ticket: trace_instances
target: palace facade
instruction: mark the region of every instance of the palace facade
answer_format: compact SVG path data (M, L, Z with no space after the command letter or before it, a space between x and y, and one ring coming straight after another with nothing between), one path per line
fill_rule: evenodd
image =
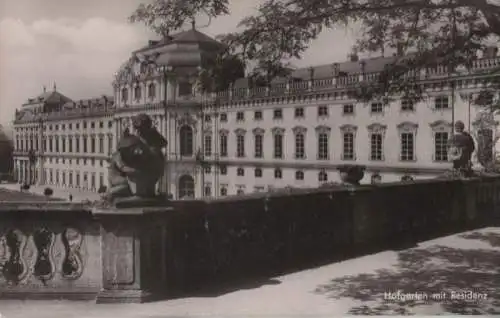
M447 152L447 144L454 122L461 120L474 135L480 129L489 129L496 136L496 123L493 117L485 128L480 106L475 105L473 96L488 85L489 71L500 65L496 50L490 50L475 61L469 70L462 70L451 77L444 67L429 68L413 74L425 90L427 98L417 103L403 99L362 103L350 98L347 92L363 82L375 80L379 74L395 57L360 59L353 54L349 61L295 70L288 78L276 79L270 87L255 87L245 78L236 81L228 91L204 95L197 91L196 80L206 58L220 47L219 43L194 28L160 41L150 41L149 45L132 53L132 57L119 69L113 83L114 95L84 100L74 101L54 89L27 101L15 115L15 170L18 181L94 190L107 185L107 160L116 147L117 141L125 129L131 130L131 118L141 112L150 115L158 129L167 139L165 174L159 185L160 191L171 194L176 199L187 197L214 197L286 187L316 187L324 183L339 181L337 167L346 164L362 164L368 168L363 183L369 183L372 177L379 176L386 182L400 180L404 175L416 178L431 178L450 168Z

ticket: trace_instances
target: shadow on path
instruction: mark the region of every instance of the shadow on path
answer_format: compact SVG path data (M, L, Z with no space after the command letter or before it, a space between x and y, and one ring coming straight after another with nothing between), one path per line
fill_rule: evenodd
M324 285L319 286L314 292L333 299L350 298L363 303L351 308L348 314L373 315L396 314L403 315L414 314L413 307L425 305L440 307L439 313L466 314L500 314L500 251L491 249L460 249L444 246L437 245L426 248L419 248L398 252L398 263L394 268L379 270L373 274L362 274L334 279ZM487 243L494 247L500 247L500 234L491 232L474 232L460 235L461 239L479 240ZM399 291L403 293L425 293L429 296L427 300L412 299L400 300L384 300L384 293ZM451 299L451 291L471 291L487 295L487 299L473 300ZM446 292L446 299L434 299L431 293L441 293Z

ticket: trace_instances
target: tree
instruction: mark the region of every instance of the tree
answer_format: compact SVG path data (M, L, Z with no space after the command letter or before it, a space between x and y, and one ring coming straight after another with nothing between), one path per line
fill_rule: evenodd
M361 88L351 93L360 99L368 100L402 92L417 100L423 95L419 86L414 84L419 74L407 75L413 71L425 67L432 67L439 63L445 66L450 73L469 67L476 56L477 51L486 47L485 39L500 36L500 4L492 3L487 0L380 0L376 1L358 0L266 0L259 7L257 13L244 19L240 23L241 31L224 35L221 40L228 45L224 56L237 56L247 64L250 60L259 67L254 68L251 75L269 81L273 77L286 71L288 63L301 57L310 44L323 30L337 26L348 26L359 25L363 34L358 39L355 49L361 52L377 52L383 55L389 50L398 50L400 54L386 68L375 81L364 83ZM155 0L153 4L140 6L129 19L133 22L142 22L158 33L164 35L181 28L185 20L203 13L210 19L229 13L228 0L195 0L187 2L180 0ZM265 72L271 69L279 72Z

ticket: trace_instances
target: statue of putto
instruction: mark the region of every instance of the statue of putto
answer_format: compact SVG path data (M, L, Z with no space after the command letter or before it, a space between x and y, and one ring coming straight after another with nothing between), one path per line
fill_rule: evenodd
M140 114L132 118L132 125L137 135L131 134L127 129L118 142L116 152L112 154L110 159L109 174L109 190L105 197L108 201L116 201L117 199L129 201L136 199L152 199L157 198L156 188L156 184L162 176L164 172L164 156L161 150L167 145L167 141L156 129L153 125L150 117L145 114Z

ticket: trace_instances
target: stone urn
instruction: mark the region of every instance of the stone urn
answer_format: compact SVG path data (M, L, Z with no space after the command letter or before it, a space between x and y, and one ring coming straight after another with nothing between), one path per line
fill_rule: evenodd
M356 185L354 186L360 185L360 181L363 179L366 168L366 166L360 165L345 165L338 167L338 172L339 170L341 181L342 179L343 184L348 185Z

